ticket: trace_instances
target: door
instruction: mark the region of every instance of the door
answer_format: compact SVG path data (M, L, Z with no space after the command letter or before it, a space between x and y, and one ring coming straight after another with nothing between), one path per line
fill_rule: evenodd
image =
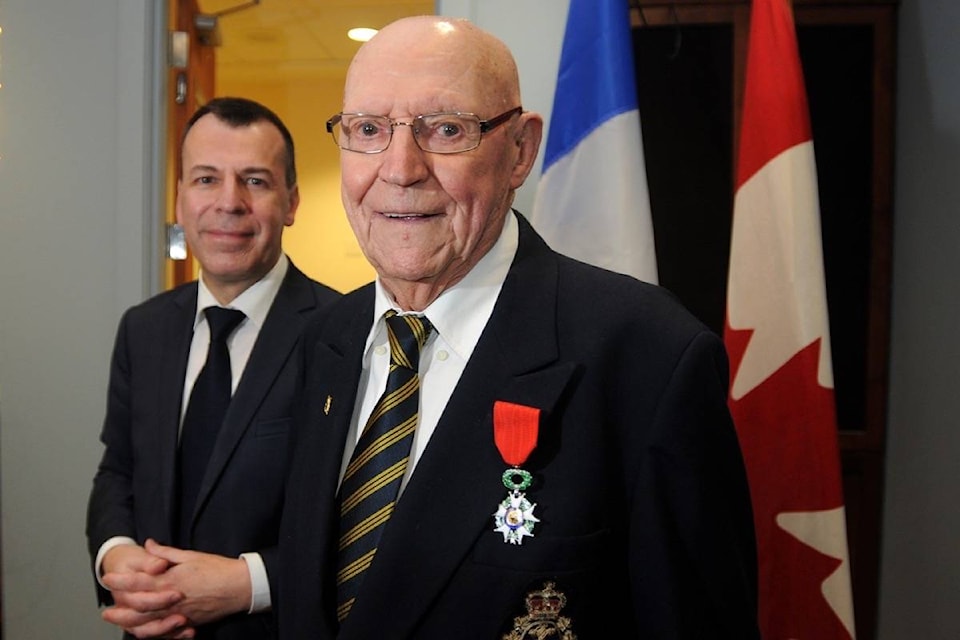
M166 150L167 161L165 222L169 234L176 234L175 205L177 182L181 168L180 143L187 122L196 109L214 96L215 82L215 39L209 30L198 28L197 17L202 15L197 0L170 0L168 4L170 32L171 63L168 70L167 113L168 112ZM196 277L196 270L191 252L184 243L184 251L173 258L169 249L166 260L164 282L167 289L192 280Z

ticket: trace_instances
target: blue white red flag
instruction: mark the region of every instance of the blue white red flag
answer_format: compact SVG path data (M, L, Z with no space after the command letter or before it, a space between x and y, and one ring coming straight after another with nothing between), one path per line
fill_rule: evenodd
M623 0L571 0L568 14L542 172L530 221L554 249L573 257L656 284L658 276L636 91L628 4Z

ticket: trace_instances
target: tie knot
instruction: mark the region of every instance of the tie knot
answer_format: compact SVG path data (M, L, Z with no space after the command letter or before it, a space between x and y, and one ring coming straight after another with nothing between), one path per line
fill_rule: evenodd
M208 307L203 310L210 329L211 342L218 341L224 341L237 326L246 316L243 312L238 310L219 307Z
M387 312L386 317L391 353L391 362L400 366L416 371L418 369L420 351L427 340L432 329L432 325L426 317L411 315L398 315L392 310Z

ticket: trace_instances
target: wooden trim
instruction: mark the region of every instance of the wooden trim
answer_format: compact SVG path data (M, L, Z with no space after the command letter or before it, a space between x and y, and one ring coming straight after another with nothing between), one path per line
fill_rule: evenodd
M187 122L196 109L214 97L215 87L215 49L213 45L205 44L195 24L195 16L200 13L197 0L176 0L171 6L170 24L177 30L188 34L189 44L189 57L187 69L168 69L168 82L169 130L167 143L169 172L167 190L171 197L166 217L168 223L175 223L176 182L181 173L180 145ZM167 285L171 288L195 279L194 256L188 246L185 260L171 260ZM187 90L185 100L179 104L174 98L179 74L185 74Z

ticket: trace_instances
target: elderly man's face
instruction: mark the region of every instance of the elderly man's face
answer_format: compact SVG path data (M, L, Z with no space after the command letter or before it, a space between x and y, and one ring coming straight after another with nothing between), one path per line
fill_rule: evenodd
M396 126L389 148L375 155L341 151L342 197L349 221L367 258L385 281L430 282L441 290L461 279L495 243L511 203L513 190L521 184L529 169L518 171L520 121L525 117L518 114L484 135L478 148L447 156L420 150L409 126ZM503 83L491 83L491 73L481 56L450 53L455 44L439 34L393 32L354 60L345 89L344 111L387 116L404 123L419 115L443 112L472 112L485 121L517 106L515 98L495 89Z

